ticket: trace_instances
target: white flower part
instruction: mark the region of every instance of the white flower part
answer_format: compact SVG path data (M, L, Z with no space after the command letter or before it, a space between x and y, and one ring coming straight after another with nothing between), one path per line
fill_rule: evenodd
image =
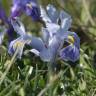
M28 50L33 53L37 56L39 56L40 52L39 51L35 49L30 49L32 50Z
M14 29L17 33L18 34L21 36L26 34L25 29L23 24L18 17L15 17L11 19L11 23Z
M50 37L52 37L57 33L60 28L60 26L54 23L46 23L47 30L49 31Z
M42 6L40 6L41 16L42 19L45 23L50 22L51 22L51 21L47 14L45 10Z

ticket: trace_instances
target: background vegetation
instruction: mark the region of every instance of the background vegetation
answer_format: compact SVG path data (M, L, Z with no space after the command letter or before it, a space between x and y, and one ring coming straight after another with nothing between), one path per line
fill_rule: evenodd
M57 75L53 78L53 82L49 84L48 81L48 73L47 64L40 61L40 59L31 54L27 54L27 52L24 52L24 55L21 61L15 58L10 56L9 55L7 51L9 50L6 47L6 40L2 43L4 43L0 48L0 96L96 96L96 0L38 0L41 5L45 6L50 3L51 4L52 4L58 8L58 10L64 10L69 13L72 17L73 21L72 26L70 30L77 32L80 38L81 42L80 56L80 60L74 63L70 62L66 62L62 61L58 62L58 70ZM40 27L41 25L32 21L31 18L23 15L21 18L26 27L26 28L29 32L31 29L32 34L40 36ZM6 11L8 17L10 13L11 0L1 0L3 1L3 5ZM49 94L49 90L51 86L52 88L52 95ZM14 60L14 61L11 65L10 61L11 61Z

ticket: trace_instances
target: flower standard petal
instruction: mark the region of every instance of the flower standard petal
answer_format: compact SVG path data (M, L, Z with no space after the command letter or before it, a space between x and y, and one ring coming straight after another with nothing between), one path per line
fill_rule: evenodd
M47 12L49 17L53 23L57 23L59 15L59 13L53 5L49 4L46 9L47 9Z
M42 6L40 6L41 16L42 19L45 23L52 22L50 18L49 19L48 15L45 10Z
M58 24L52 23L46 23L46 28L49 32L50 37L55 36L53 35L57 34L58 30L59 32L60 26Z
M40 58L44 61L48 62L50 59L50 54L49 50L46 46L42 40L43 39L41 39L37 37L32 36L31 42L30 42L29 46L33 47L32 48L30 51L36 55L41 57Z
M63 11L61 11L60 14L61 25L61 29L65 32L68 31L68 30L71 26L72 20L70 15Z

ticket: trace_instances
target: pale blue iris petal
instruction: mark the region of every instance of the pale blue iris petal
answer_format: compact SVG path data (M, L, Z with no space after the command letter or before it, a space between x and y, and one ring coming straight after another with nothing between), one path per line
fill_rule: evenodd
M45 44L48 44L49 42L50 34L49 36L49 31L45 28L43 27L41 31L42 31L42 37Z
M74 62L79 59L79 53L80 55L79 50L76 46L71 45L66 47L62 49L61 48L60 55L61 59L66 60L68 60Z
M61 30L62 28L63 32L66 32L71 26L72 20L70 15L63 11L61 11L60 14L61 26Z
M55 36L51 38L49 42L49 47L51 55L50 54L51 58L51 62L54 62L58 53L59 49L60 49L62 44L63 44L63 42L60 38L56 38Z
M39 38L32 36L32 39L29 45L30 47L31 45L32 49L30 51L35 54L35 55L40 56L41 60L46 61L46 62L50 61L50 57L51 59L50 54L49 48L46 47L43 41Z
M52 22L50 18L48 16L45 10L42 6L40 6L41 16L42 20L46 23L48 22Z
M57 23L58 17L59 17L59 13L53 5L49 4L47 7L47 12L49 17L53 23Z
M53 35L57 34L58 30L59 32L60 26L54 23L46 23L47 30L49 31L50 37L55 36Z
M42 50L45 46L43 41L39 38L32 36L32 39L29 45L30 46L32 46L32 49L35 49L39 51L39 52L42 51Z
M21 36L26 34L25 31L25 29L23 23L18 19L20 18L13 18L15 19L11 19L11 23L14 29L17 33L18 34Z
M40 56L41 60L46 61L44 62L49 62L51 59L51 54L49 49L45 48L40 52Z
M51 59L51 57L50 50L46 48L43 48L42 51L36 50L37 49L32 49L29 51L33 53L37 56L40 56L41 60L45 62L49 62Z

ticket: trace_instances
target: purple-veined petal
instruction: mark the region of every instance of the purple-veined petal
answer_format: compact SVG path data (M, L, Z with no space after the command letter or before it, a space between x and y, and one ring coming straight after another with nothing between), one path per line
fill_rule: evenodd
M80 55L79 50L76 46L73 45L71 45L66 47L62 49L61 48L60 55L61 59L66 60L68 60L74 62L79 59L79 53Z
M40 10L37 3L37 0L13 0L13 5L11 11L11 17L16 17L20 16L22 12L26 13L26 15L31 16L34 21L37 20L41 19L40 18Z
M25 9L24 10L27 15L32 17L32 20L36 21L41 19L40 16L40 9L37 3L37 0L28 0L30 1L27 0L27 2L25 2Z
M40 11L38 7L34 7L30 8L26 7L26 11L25 11L27 15L32 17L32 21L33 20L35 21L40 20Z

